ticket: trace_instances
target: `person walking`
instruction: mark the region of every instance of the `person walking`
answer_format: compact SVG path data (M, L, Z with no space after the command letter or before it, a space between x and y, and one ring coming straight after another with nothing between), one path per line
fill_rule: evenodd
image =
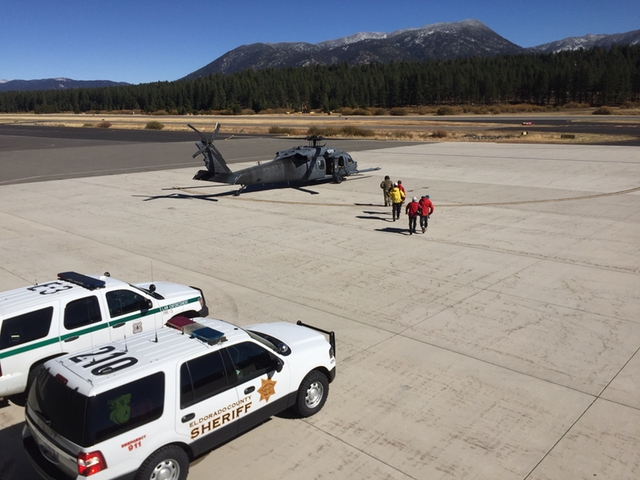
M404 199L402 192L398 187L397 183L394 183L392 188L389 193L390 198L392 203L392 210L393 222L400 217L402 206Z
M393 188L393 182L391 181L389 176L387 175L381 183L379 188L383 189L384 201L384 206L391 206L392 203L390 198L389 195L390 190Z
M434 210L434 206L431 200L429 195L423 195L419 202L420 208L420 226L424 234L428 226L428 219L430 215Z
M409 218L409 227L410 235L416 233L416 229L417 219L419 215L419 211L420 207L417 197L413 197L411 202L406 205L405 211Z
M403 204L406 197L406 192L401 180L398 180L397 184L399 189L401 190L403 199Z

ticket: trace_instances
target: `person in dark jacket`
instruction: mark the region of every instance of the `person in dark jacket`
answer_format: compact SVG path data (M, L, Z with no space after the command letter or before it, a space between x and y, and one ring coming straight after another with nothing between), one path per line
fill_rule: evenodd
M424 234L428 226L428 219L431 213L433 213L434 209L433 203L430 199L429 195L425 195L420 199L419 203L421 212L420 213L420 226Z
M409 226L410 234L416 233L416 229L417 219L419 215L419 210L420 206L418 202L416 197L413 197L411 202L406 205L405 211L409 218Z
M387 175L381 183L379 188L383 189L384 201L384 205L387 206L391 206L392 203L390 198L389 195L390 190L393 188L393 182L391 181L389 176Z

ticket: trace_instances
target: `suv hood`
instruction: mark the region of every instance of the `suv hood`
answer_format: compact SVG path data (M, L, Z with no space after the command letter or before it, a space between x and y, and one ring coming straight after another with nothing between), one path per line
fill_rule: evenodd
M292 350L303 345L307 347L311 344L318 343L328 345L327 339L322 333L306 327L286 322L276 322L272 323L256 324L243 327L246 330L257 331L274 337L280 340L289 346Z
M156 288L155 292L165 298L165 301L170 302L176 300L182 300L196 296L198 297L202 296L200 291L184 285L167 282L147 282L143 283L137 283L134 285L145 290L149 290L149 287L153 284Z

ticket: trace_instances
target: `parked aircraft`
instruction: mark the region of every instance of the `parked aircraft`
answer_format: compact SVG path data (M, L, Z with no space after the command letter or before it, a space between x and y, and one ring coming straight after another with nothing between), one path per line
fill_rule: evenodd
M379 167L362 170L358 170L357 164L348 153L331 148L319 143L324 139L320 136L307 136L308 146L300 146L277 152L274 159L269 161L234 172L230 170L225 160L213 143L220 128L219 122L211 136L207 137L193 126L188 124L202 139L195 143L199 150L191 157L195 158L202 153L204 157L204 162L207 169L198 171L194 179L242 186L234 195L239 195L248 185L288 184L304 184L325 181L340 183L348 176L375 170L379 170Z

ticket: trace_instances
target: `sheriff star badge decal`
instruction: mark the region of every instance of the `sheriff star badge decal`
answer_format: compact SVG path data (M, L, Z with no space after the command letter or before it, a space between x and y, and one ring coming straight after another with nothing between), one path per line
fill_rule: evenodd
M261 379L262 385L257 391L260 395L260 401L265 400L265 402L268 402L270 397L275 394L275 384L278 382L273 380L267 379Z

